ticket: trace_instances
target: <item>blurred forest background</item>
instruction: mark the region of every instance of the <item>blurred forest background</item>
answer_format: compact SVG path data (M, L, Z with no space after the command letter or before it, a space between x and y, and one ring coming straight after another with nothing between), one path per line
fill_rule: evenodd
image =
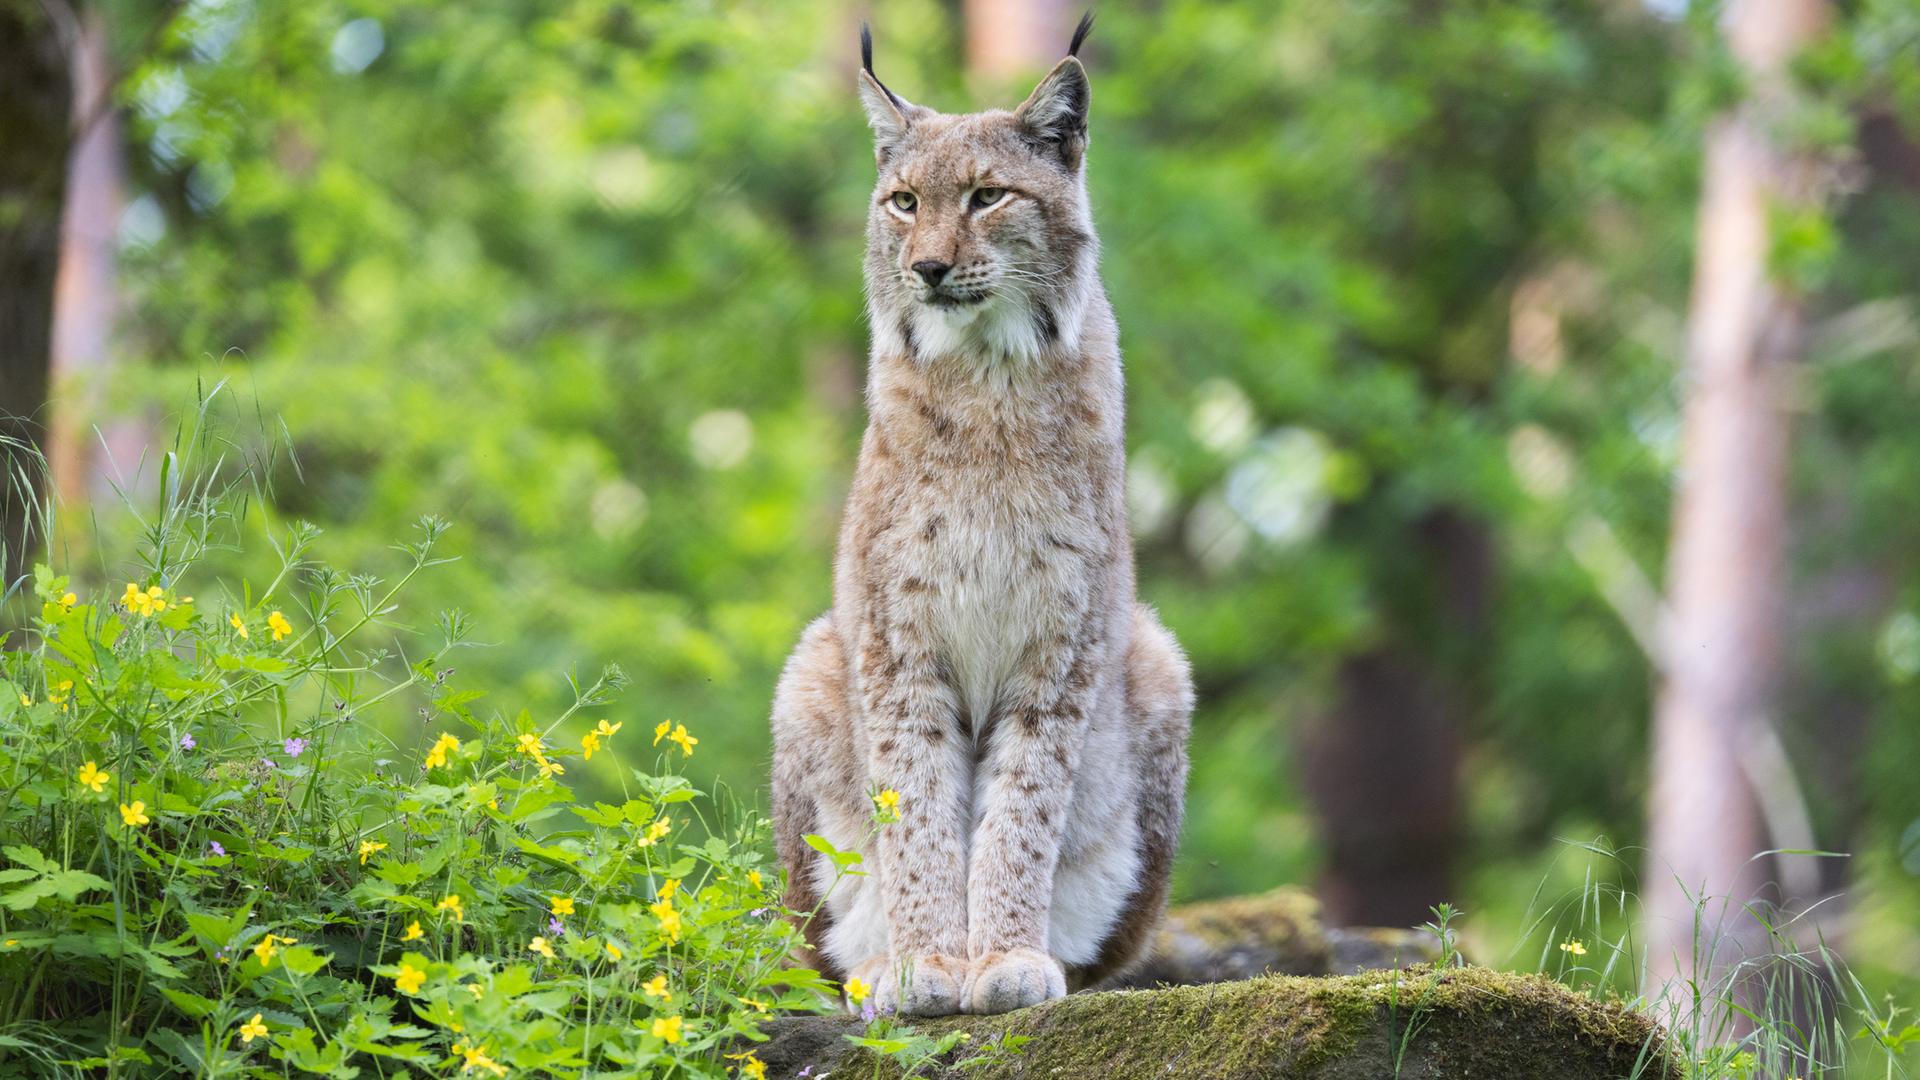
M1143 590L1193 656L1200 694L1180 898L1313 882L1339 921L1411 925L1440 900L1465 908L1470 949L1509 963L1531 900L1597 879L1657 898L1674 875L1806 909L1878 990L1920 990L1920 2L1767 0L1746 7L1627 0L1109 0L1086 51L1094 92L1089 178L1129 374L1129 487ZM384 573L416 516L446 515L459 561L422 578L428 603L470 611L490 646L465 655L460 676L506 707L563 701L566 669L626 668L628 722L683 721L703 740L691 768L759 800L771 686L801 626L828 604L830 552L863 418L862 232L874 161L854 92L859 22L873 21L880 75L907 98L951 111L1015 103L1063 50L1076 7L1018 0L626 0L0 0L0 409L53 460L64 570L112 585L130 528L117 491L148 499L160 450L203 386L231 381L235 459L277 456L264 522L314 521L333 564ZM1756 351L1734 390L1712 379L1713 313L1731 311ZM1715 404L1688 405L1701 385L1721 389L1736 436L1714 443ZM1766 295L1762 307L1723 302L1722 274ZM1746 859L1759 850L1816 848L1851 856ZM1714 200L1732 191L1731 232L1716 232ZM1624 852L1605 859L1571 843L1599 838Z

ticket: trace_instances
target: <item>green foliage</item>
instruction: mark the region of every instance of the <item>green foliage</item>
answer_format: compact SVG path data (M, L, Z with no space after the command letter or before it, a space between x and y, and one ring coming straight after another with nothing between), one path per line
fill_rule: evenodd
M1321 854L1296 759L1297 737L1335 712L1341 667L1377 648L1412 658L1456 724L1465 759L1459 901L1485 924L1516 918L1556 835L1641 836L1652 675L1629 601L1659 584L1676 468L1682 354L1702 133L1747 91L1714 27L1724 4L1696 3L1671 21L1619 0L1277 4L1263 0L1106 2L1087 52L1094 93L1089 182L1129 370L1129 476L1144 592L1192 655L1200 694L1180 895L1223 895L1311 878ZM265 541L312 520L327 561L371 567L423 508L460 522L435 548L461 558L410 584L419 610L462 609L491 646L462 653L462 677L546 716L571 704L554 669L619 663L654 716L687 722L702 740L687 779L704 789L761 772L771 685L801 626L827 604L833 532L861 421L860 233L873 159L853 91L855 8L839 3L638 4L501 0L194 0L157 23L151 6L114 0L134 171L122 266L128 313L102 419L164 414L195 380L231 377L261 415L285 417L292 455L258 434L234 440L234 458L272 463L236 544L200 553L218 579L266 581L278 568ZM1898 841L1920 818L1920 519L1913 332L1920 230L1909 148L1920 135L1920 27L1910 0L1832 6L1833 31L1795 67L1800 93L1783 136L1841 180L1842 196L1817 211L1777 214L1771 265L1801 290L1813 331L1795 384L1793 607L1778 723L1821 843L1858 852L1859 942L1880 983L1910 978L1920 862L1901 863ZM881 71L907 96L946 110L1013 103L1026 87L985 85L963 73L957 4L899 0L873 12ZM96 589L125 578L104 556L143 528L106 512L95 537L69 527L61 565ZM630 775L600 755L569 770L587 800L619 805ZM1462 570L1421 542L1436 521L1461 523L1485 557ZM105 471L144 499L161 468L123 456ZM409 712L366 713L397 744L417 742Z
M684 725L608 718L626 678L616 667L572 688L570 704L549 714L493 703L452 669L472 627L456 612L419 631L406 594L418 576L440 570L445 523L423 519L390 580L336 570L311 558L314 530L295 529L276 543L278 570L264 585L210 575L195 556L248 524L244 484L207 479L198 438L169 467L170 482L125 590L81 591L42 566L34 587L40 610L23 647L0 657L0 1010L0 1058L48 1072L154 1068L203 1076L528 1073L719 1076L753 1072L757 1021L777 1010L824 1010L838 1000L830 984L790 959L799 938L780 903L763 820L747 813L706 820L711 798L675 771L699 743ZM620 764L620 795L604 800L579 798L564 776L587 759Z

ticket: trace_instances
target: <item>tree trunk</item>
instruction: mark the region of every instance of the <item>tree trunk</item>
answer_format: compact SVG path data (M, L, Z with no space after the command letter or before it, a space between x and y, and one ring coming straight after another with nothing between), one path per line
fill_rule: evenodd
M99 415L99 402L114 360L112 345L118 310L116 267L118 222L125 202L125 160L120 119L110 99L113 83L101 10L96 7L86 13L74 55L73 92L77 115L83 121L68 164L59 271L54 304L51 357L53 392L47 455L62 504L74 508L103 493L105 474L100 461L101 441L91 434L90 420ZM139 455L143 433L136 422L122 421L104 425L101 434L114 461L131 461Z
M1708 133L1685 369L1685 415L1667 575L1667 620L1661 636L1662 683L1656 704L1648 862L1643 883L1651 985L1694 978L1710 993L1730 966L1765 949L1765 938L1741 906L1759 896L1767 874L1755 855L1766 846L1758 805L1741 757L1769 721L1779 661L1789 424L1782 393L1786 365L1801 351L1805 323L1798 298L1769 272L1769 217L1810 197L1810 169L1768 142L1786 87L1786 64L1820 29L1824 16L1821 0L1735 0L1724 9L1722 27L1751 84L1746 103L1713 123Z
M40 447L48 389L53 297L60 252L60 223L72 106L67 47L72 29L55 23L53 7L28 0L0 0L0 154L0 466L6 470L0 485L0 592L15 582L30 564L32 550L44 539L37 509L45 495L44 474L35 454L21 446Z
M989 83L999 83L1044 72L1065 56L1073 29L1074 7L1066 0L966 0L964 12L968 72Z
M1340 663L1334 702L1301 740L1302 779L1326 856L1316 889L1326 904L1330 920L1339 925L1411 926L1428 919L1431 906L1452 899L1452 867L1459 836L1462 690L1455 673L1472 660L1445 643L1478 641L1484 632L1493 575L1493 549L1484 525L1445 507L1428 512L1404 536L1404 544L1373 582L1388 638Z

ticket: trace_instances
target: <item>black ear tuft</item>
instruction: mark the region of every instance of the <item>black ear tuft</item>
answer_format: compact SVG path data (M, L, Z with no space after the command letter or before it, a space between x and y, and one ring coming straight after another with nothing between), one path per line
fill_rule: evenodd
M873 48L872 36L869 25L863 22L861 26L861 56L863 69L867 75L897 110L904 114L911 108L908 103L879 81L874 71L872 58Z
M1091 9L1084 13L1077 26L1071 40L1068 55L1077 57L1079 51L1094 24L1094 14Z

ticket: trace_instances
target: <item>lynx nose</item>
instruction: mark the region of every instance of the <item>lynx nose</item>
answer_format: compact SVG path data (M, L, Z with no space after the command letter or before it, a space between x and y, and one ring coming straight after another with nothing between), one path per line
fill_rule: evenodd
M951 268L951 264L934 260L923 260L913 263L911 268L930 288L938 286Z

